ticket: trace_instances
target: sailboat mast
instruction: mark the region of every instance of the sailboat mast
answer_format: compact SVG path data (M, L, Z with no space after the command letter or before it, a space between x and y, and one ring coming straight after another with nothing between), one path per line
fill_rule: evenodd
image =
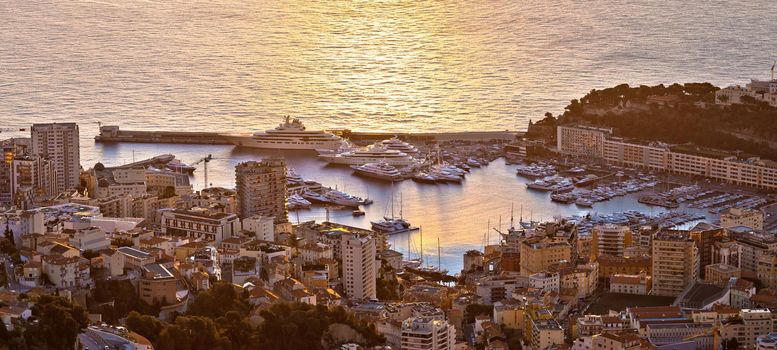
M403 219L403 197L401 191L400 194L400 219Z
M440 241L438 236L437 240L438 256L438 265L437 267L440 272L442 271L441 264L441 256Z
M419 227L420 239L420 251L421 259L422 263L426 262L424 260L423 241L423 236L422 227Z
M515 202L511 203L511 211L510 224L510 228L514 228L514 203Z

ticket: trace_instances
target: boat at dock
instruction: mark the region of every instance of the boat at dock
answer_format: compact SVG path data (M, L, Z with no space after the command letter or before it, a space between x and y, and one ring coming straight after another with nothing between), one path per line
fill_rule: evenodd
M330 154L326 153L317 155L319 158L331 164L354 165L364 165L370 163L385 163L394 166L408 166L413 164L415 160L412 156L395 150L391 150L379 145L373 145L365 149L351 150L340 153L334 153Z
M196 169L196 167L188 165L184 163L177 159L171 159L166 165L166 167L172 171L180 173L193 174Z
M256 132L248 139L239 139L236 143L237 146L268 149L304 150L327 149L338 149L342 144L342 139L335 135L322 130L308 130L299 119L285 116L284 121L278 127L262 132Z
M340 205L348 207L357 207L365 202L362 198L355 196L336 190L329 190L323 195L329 203Z
M404 177L397 168L383 162L378 163L369 163L362 165L356 165L350 166L356 174L371 178L393 182L396 181L400 181L404 179Z
M401 140L394 136L393 138L386 140L380 142L379 144L387 149L391 150L395 150L409 155L415 155L419 153L419 150L413 145L409 143L405 142Z
M293 194L288 197L287 202L288 208L291 210L306 208L308 208L313 204L299 194Z

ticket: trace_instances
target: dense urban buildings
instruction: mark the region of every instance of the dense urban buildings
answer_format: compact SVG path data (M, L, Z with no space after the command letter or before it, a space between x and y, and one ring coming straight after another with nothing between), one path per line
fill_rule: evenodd
M652 294L663 296L677 296L692 282L698 278L699 270L699 252L688 231L677 231L667 230L659 232L653 239L652 264L653 283Z

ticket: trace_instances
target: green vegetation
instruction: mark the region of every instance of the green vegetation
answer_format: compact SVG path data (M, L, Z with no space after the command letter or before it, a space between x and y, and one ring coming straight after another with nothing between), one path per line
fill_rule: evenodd
M480 315L485 315L489 317L493 314L493 305L479 304L470 304L465 308L464 317L464 323L469 324L475 322L475 318Z
M37 302L32 309L32 315L27 321L23 321L15 325L15 330L11 332L6 331L4 327L0 327L0 349L40 350L73 349L78 333L88 325L88 319L86 311L79 306L75 306L63 298L54 296L44 295Z
M357 321L341 307L333 308L296 303L279 303L259 312L263 322L255 328L249 320L249 307L246 294L238 292L232 285L225 283L215 283L211 290L200 293L190 306L187 314L176 317L172 323L163 322L152 316L144 316L137 312L130 312L126 320L126 326L131 330L146 337L154 344L156 349L165 350L179 349L186 350L215 349L219 350L276 349L325 349L339 344L342 339L360 342L366 345L380 345L386 340L374 330L374 326ZM342 328L349 330L342 333Z
M742 99L743 103L729 106L714 105L714 95L718 88L708 83L688 83L682 84L631 87L626 84L601 90L593 90L579 100L572 100L559 120L564 124L582 123L614 128L618 136L678 144L688 143L730 151L741 151L768 159L777 160L777 145L773 144L774 136L777 132L777 110L755 99Z
M91 312L101 314L104 321L110 324L114 324L120 319L128 315L131 311L135 311L141 314L155 315L159 313L159 305L149 305L141 300L137 295L135 287L127 280L97 280L94 294L88 299L87 304Z

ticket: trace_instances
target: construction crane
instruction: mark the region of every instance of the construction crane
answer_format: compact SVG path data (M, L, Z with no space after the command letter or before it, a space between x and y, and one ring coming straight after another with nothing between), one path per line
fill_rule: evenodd
M0 128L0 133L5 132L21 132L28 131L28 129L26 128Z
M200 159L190 164L192 166L202 163L204 164L204 180L205 184L204 188L208 188L208 163L213 159L212 154L208 154L207 156Z

